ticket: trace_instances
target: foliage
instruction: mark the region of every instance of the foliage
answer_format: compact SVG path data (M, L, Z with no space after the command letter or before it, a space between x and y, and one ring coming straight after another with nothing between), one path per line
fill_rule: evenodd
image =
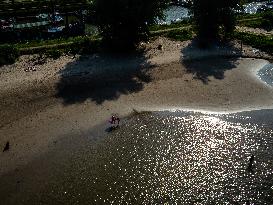
M15 47L11 45L0 45L0 66L7 64L11 64L14 63L19 56L19 50Z
M20 49L20 53L23 54L36 54L38 53L43 54L47 54L48 57L52 57L51 53L53 56L58 56L56 52L56 55L55 55L53 50L58 50L61 54L65 53L69 53L74 55L77 54L85 54L97 52L100 46L100 44L101 40L95 36L91 37L87 36L80 36L76 37L65 39L64 38L45 41L41 41L37 42L36 41L27 43L15 44L16 48Z
M259 49L263 51L267 52L272 55L273 53L273 36L267 36L254 34L242 32L234 32L232 36L237 39L242 40L243 43Z
M245 13L241 13L243 14L238 14L236 17L236 18L238 21L242 21L246 20L251 19L261 18L262 16L262 14L260 13L251 14Z
M205 45L219 37L219 32L221 27L225 28L224 29L224 33L226 34L230 33L234 30L235 26L235 14L234 9L238 7L240 0L194 0L192 5L191 10L193 14L196 28L198 37L199 37L201 43Z
M55 59L53 60L60 58L63 53L61 50L57 49L49 49L51 50L47 50L45 53L45 55L49 58Z
M268 11L262 14L263 19L262 24L262 28L269 30L272 30L273 28L273 11Z
M262 28L268 30L272 30L273 28L273 13L272 11L268 11L260 14L248 15L240 16L240 18L238 20L238 24L242 26L245 26L255 28Z
M149 26L149 30L152 31L157 31L167 29L178 28L188 26L192 24L190 23L192 23L190 19L184 19L186 20L182 20L182 21L169 24L164 24L162 25L156 24Z
M191 40L193 37L193 31L188 29L183 29L185 30L176 30L170 31L166 34L166 38L167 37L174 40L182 41Z
M67 52L75 55L76 54L87 54L94 53L98 51L100 47L101 40L97 39L91 39L88 37L84 37L82 38L77 40L72 43L68 48Z
M94 0L93 5L95 22L99 29L101 33L104 43L109 47L116 50L120 49L124 50L132 48L143 39L147 38L149 33L148 26L156 22L157 18L163 18L163 11L167 7L169 0L117 0L113 1L105 0Z
M62 44L67 44L76 42L81 41L85 38L89 38L92 39L99 38L96 36L92 36L88 37L82 36L78 36L76 37L62 38L46 40L34 40L27 42L23 42L15 44L14 44L17 48L22 49L20 48L25 48L38 47L43 46L58 45L62 46Z
M250 19L242 20L238 21L238 25L241 26L256 28L262 28L263 19L261 18L258 18L254 19Z

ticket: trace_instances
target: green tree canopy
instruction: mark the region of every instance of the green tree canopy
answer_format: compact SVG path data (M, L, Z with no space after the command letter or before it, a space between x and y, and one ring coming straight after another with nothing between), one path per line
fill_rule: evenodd
M233 31L235 27L235 9L239 7L241 0L192 0L192 11L194 18L198 36L202 43L207 43L217 38L219 35L220 28L222 27L225 34Z
M169 0L106 0L94 0L92 4L93 6L95 23L96 23L102 35L104 42L106 42L108 46L111 46L115 48L126 49L131 48L142 40L148 34L148 30L147 26L155 22L157 18L163 18L163 10L167 7Z

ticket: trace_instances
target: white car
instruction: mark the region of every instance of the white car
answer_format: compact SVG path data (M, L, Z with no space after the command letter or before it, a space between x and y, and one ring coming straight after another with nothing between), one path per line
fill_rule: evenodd
M42 13L44 14L40 14L36 16L36 18L41 19L47 19L48 18L48 14Z

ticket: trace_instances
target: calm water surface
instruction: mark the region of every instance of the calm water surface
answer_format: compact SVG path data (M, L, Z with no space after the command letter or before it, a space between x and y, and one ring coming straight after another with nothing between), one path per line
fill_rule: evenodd
M144 113L127 119L119 129L107 134L94 146L88 145L80 149L71 155L70 162L48 180L42 192L30 195L25 195L27 204L36 204L39 199L44 204L179 204L273 204L273 129L272 111L259 111L247 113L224 115L217 115L186 112L171 113L167 112ZM252 154L255 155L253 173L246 171L249 159Z

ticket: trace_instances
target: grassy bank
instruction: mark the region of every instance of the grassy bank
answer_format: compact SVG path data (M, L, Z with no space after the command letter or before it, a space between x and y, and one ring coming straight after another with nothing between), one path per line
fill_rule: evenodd
M243 44L249 45L253 47L261 50L273 55L273 36L267 36L254 34L242 32L237 32L237 31L233 33L232 37L236 39L240 40L244 43Z
M0 66L6 64L11 64L15 62L17 58L21 55L32 54L43 54L51 58L55 59L66 53L67 54L73 54L71 55L80 54L88 54L96 52L99 50L101 42L100 38L92 36L90 37L87 36L83 37L78 37L66 39L58 39L46 41L26 43L15 44L9 45L8 44L0 45Z
M238 26L242 26L254 28L260 28L268 30L272 30L273 28L273 13L272 11L268 11L260 14L249 14L241 15L237 17L237 24Z
M169 30L163 30L158 32L152 33L152 37L163 36L168 38L172 40L179 41L184 41L193 39L194 33L194 31L190 27L188 28L177 29Z
M182 20L184 21L177 22L170 24L166 24L160 25L156 24L149 27L149 30L152 32L163 30L170 29L177 29L183 27L189 26L193 23L192 22L191 20Z
M97 36L83 36L57 39L41 41L35 41L20 43L9 45L0 45L0 65L14 63L19 55L30 54L44 54L49 57L53 58L57 58L66 53L73 54L87 54L97 52L101 47L101 40L100 36L96 35ZM176 23L169 25L155 25L150 27L151 37L164 36L169 38L173 40L183 41L190 40L194 37L195 33L191 25L191 21L181 21L183 22ZM266 52L272 55L273 53L273 36L266 36L242 32L235 31L231 37L235 39L241 40L244 44L249 45L256 48ZM254 21L258 22L260 18L256 18L260 15L254 14L256 15L246 15L239 18L244 19L251 17Z
M36 54L42 53L51 56L56 56L61 55L65 53L78 54L90 53L95 52L99 49L101 41L100 36L96 35L91 36L81 36L75 37L54 39L48 40L41 40L9 44L0 45L2 59L10 59L1 61L4 62L12 63L16 60L10 60L11 58L6 55L4 51L8 47L14 52L21 54L19 55ZM190 28L190 21L181 21L183 22L176 23L169 25L155 25L150 27L151 36L153 37L161 35L161 36L165 36L174 40L178 40L182 41L191 39L193 34Z

